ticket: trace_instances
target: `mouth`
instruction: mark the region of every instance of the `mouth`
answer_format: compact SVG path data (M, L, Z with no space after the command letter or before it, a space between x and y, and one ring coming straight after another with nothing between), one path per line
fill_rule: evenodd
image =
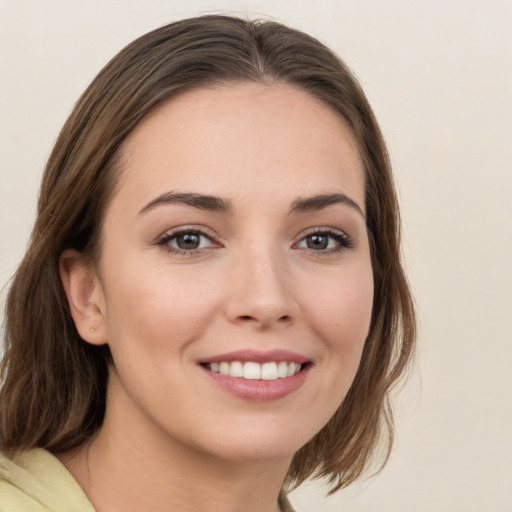
M272 361L263 363L259 363L254 361L220 361L222 362L201 363L209 371L230 377L241 378L248 380L260 380L269 381L291 377L297 374L306 368L310 363L301 363L282 361Z
M289 351L279 350L264 352L247 350L233 352L215 356L199 362L199 365L212 382L222 389L239 398L246 400L259 402L280 399L297 391L305 382L310 370L313 366L313 362L306 357Z

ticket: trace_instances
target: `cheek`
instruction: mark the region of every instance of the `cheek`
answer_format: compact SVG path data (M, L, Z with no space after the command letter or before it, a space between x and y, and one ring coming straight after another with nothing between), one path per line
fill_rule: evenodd
M333 348L348 349L353 348L361 350L368 334L371 318L373 299L373 282L371 268L369 267L360 271L346 273L343 277L326 280L323 284L322 293L315 295L314 300L309 301L314 318L313 322L317 330L322 333L324 338Z
M373 282L371 266L367 265L355 271L339 272L339 276L315 280L315 293L307 294L309 306L303 308L305 320L314 333L317 341L318 369L317 381L309 404L314 403L314 412L307 420L311 431L318 431L326 424L344 400L351 386L359 367L365 342L369 332L373 300ZM306 421L301 424L305 429ZM312 406L305 403L305 407Z
M324 348L322 364L325 372L323 384L319 392L318 400L329 400L331 415L335 411L343 400L350 387L359 367L362 353L369 331L372 313L373 297L373 279L370 263L343 274L340 279L328 279L323 284L323 293L317 295L316 300L312 300L310 310L311 316L310 324L316 332L318 338L323 341Z
M150 347L154 349L159 348L163 350L176 350L178 345L184 346L201 335L208 323L216 308L216 284L210 280L202 279L200 274L172 269L164 265L141 268L125 264L124 268L119 266L110 275L107 298L107 319L109 342L114 353L117 347L111 346L118 343L124 345L140 345L135 350ZM126 275L134 276L125 280Z

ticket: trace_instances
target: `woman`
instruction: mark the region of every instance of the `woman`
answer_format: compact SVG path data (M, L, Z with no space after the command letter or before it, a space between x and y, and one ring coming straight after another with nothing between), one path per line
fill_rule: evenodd
M346 66L317 40L274 22L252 22L224 16L204 16L167 25L132 42L103 69L78 102L55 144L43 179L36 223L28 250L14 278L7 301L5 352L2 368L1 414L0 510L229 510L261 511L290 510L283 489L313 477L327 477L334 492L359 477L383 444L384 461L392 443L392 418L387 393L409 364L414 344L414 312L400 260L398 210L385 144L364 94Z

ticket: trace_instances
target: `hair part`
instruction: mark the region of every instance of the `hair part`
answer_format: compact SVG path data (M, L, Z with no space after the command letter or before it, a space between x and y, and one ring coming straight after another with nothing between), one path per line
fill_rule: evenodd
M83 341L75 328L59 274L59 258L63 251L72 247L94 262L101 251L101 229L105 210L117 184L122 167L122 144L139 122L160 103L185 91L220 83L249 82L286 84L305 90L340 114L353 133L365 170L366 213L374 279L374 299L371 325L359 369L347 396L327 425L294 455L288 481L294 486L311 477L328 478L332 492L355 481L380 453L382 466L388 457L393 437L393 418L388 394L407 368L414 352L415 334L414 307L400 259L400 218L389 159L381 132L362 89L346 65L320 42L301 32L272 21L248 21L227 16L211 15L174 22L134 40L106 65L78 101L58 137L45 169L38 205L37 218L26 254L14 276L6 303L5 350L0 369L0 448L10 451L42 447L58 453L83 445L100 427L104 417L110 355L108 347L95 347Z

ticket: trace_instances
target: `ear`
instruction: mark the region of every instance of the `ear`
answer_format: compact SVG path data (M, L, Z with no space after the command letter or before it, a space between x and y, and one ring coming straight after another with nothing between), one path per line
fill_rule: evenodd
M95 270L91 264L85 262L82 254L75 250L70 249L63 252L60 257L60 275L68 300L71 314L78 332L82 339L94 345L102 345L107 343L105 319L106 308L103 288Z

